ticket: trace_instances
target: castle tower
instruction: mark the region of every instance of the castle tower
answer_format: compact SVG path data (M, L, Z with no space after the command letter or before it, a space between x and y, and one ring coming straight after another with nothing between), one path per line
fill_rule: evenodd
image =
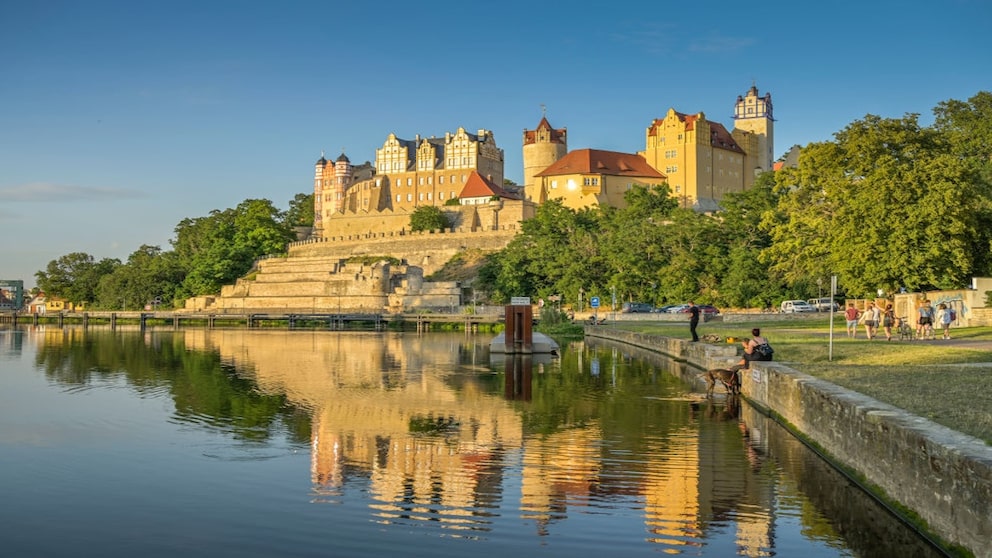
M340 212L344 206L344 198L347 190L351 183L352 177L352 167L347 156L342 152L335 162L334 169L333 182L330 193L332 197L331 204L331 209L336 212Z
M523 174L525 199L540 203L539 192L536 175L544 170L567 154L567 129L554 129L549 123L544 115L534 130L523 130Z
M322 229L323 194L325 170L328 164L327 160L322 151L320 159L315 163L315 171L313 196L314 204L314 220L313 227L315 236L319 236L319 233Z
M753 84L745 96L738 96L733 117L735 130L740 130L756 134L758 147L757 153L748 153L749 157L754 161L756 168L765 171L773 170L774 152L774 123L772 102L770 93L766 93L763 97L759 97L758 90Z

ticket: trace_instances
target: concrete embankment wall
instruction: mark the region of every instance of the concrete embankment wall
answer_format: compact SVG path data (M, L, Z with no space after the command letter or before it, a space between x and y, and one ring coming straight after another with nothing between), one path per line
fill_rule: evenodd
M750 371L742 371L742 394L753 405L764 410L817 446L829 459L863 479L870 489L910 510L926 523L925 529L948 544L966 548L975 556L992 556L992 448L980 440L957 432L874 399L775 363L753 363ZM634 333L600 326L586 326L586 336L610 339L658 351L704 369L724 366L728 361L737 359L726 354L730 349L736 354L736 346L715 345Z

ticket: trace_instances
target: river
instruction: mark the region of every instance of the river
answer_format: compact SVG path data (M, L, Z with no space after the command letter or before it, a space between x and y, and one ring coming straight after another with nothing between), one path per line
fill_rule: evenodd
M674 554L693 556L926 557L941 555L788 433L738 399L718 394L706 399L702 382L683 382L681 363L599 340L563 342L560 358L490 359L487 334L258 330L20 326L0 330L0 538L5 556L282 557L333 556L640 556Z

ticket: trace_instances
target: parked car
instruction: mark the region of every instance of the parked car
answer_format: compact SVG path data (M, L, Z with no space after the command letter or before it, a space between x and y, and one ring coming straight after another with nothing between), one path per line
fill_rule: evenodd
M653 313L669 313L669 312L675 305L665 305L663 306L657 307L652 310Z
M652 311L653 307L651 304L634 302L624 302L621 308L621 313L648 313Z
M674 305L670 307L667 311L669 313L680 313L687 309L689 305L685 304L680 304L678 305Z
M720 313L718 309L711 305L696 305L699 309L701 314L706 315L716 315ZM689 305L680 305L681 309L677 312L684 313L689 313Z
M819 298L809 299L808 303L814 307L818 311L823 312L836 311L840 309L840 305L835 301L828 297L824 298Z
M780 310L783 313L792 313L813 312L817 311L816 307L803 300L786 300L781 303Z

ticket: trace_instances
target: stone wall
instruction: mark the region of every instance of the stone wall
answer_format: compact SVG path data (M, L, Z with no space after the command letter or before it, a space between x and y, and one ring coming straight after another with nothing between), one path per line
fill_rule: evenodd
M976 556L992 556L992 448L980 440L954 431L871 398L775 363L755 362L750 371L742 371L742 394L753 405L764 410L820 448L829 459L860 476L874 489L913 512L926 523L925 530L949 543L965 548ZM586 336L606 338L661 352L704 369L722 366L730 357L726 355L727 347L590 326L586 328Z
M341 236L290 243L288 251L290 257L338 257L345 258L368 255L391 256L404 260L410 265L421 267L428 276L437 271L455 255L468 250L480 250L486 252L493 252L503 249L519 232L513 227L499 230L474 232L450 231L362 235Z

